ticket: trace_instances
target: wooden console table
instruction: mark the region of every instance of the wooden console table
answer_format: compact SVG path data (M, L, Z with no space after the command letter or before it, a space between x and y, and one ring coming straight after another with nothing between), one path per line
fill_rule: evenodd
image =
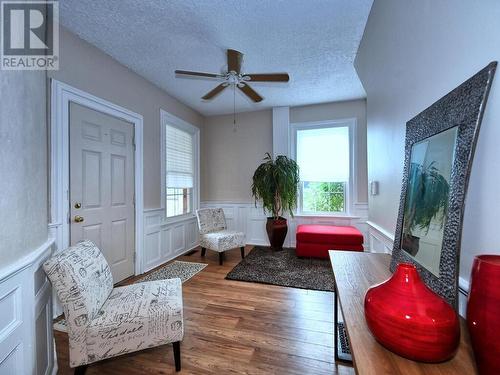
M406 375L419 374L460 375L477 374L468 333L463 319L461 319L461 342L457 353L453 359L439 364L429 364L417 362L401 357L386 349L375 340L366 324L364 313L364 299L366 291L371 286L386 280L392 275L389 269L390 259L389 254L355 252L331 250L329 253L334 273L336 288L336 298L339 302L350 345L354 368L359 375L368 375L397 374Z

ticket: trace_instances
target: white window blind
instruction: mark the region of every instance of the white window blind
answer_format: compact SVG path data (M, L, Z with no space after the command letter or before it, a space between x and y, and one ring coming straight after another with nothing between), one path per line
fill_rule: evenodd
M348 182L349 178L349 127L328 127L326 128L321 128L297 130L297 162L300 168L300 177L301 181L321 182Z
M193 188L194 182L194 158L193 135L190 133L179 129L173 126L167 125L165 134L166 142L166 182L167 188Z

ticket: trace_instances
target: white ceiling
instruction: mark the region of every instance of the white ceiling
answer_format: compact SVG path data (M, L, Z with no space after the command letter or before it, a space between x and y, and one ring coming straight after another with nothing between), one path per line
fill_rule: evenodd
M75 33L181 101L205 115L231 113L233 109L233 91L228 89L209 102L203 101L200 97L217 85L216 81L175 77L174 69L220 72L226 68L226 48L239 50L245 54L242 71L249 73L288 72L292 80L286 84L253 83L252 87L264 97L264 101L258 104L252 103L240 93L236 91L236 107L239 112L287 105L291 106L361 98L366 95L354 69L353 63L373 0L139 0L60 0L61 23Z

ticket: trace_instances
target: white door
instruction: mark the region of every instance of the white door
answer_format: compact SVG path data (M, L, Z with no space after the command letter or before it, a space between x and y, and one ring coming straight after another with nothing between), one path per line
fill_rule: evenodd
M70 109L70 208L71 245L85 239L93 241L101 250L110 265L115 283L134 274L135 230L134 195L134 129L133 124L120 119L71 102Z

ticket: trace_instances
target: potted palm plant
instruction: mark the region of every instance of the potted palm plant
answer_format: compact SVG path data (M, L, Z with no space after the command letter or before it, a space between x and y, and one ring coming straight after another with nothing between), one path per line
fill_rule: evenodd
M255 199L255 205L260 200L263 206L264 211L272 216L267 218L266 229L271 246L275 250L279 250L283 248L283 244L288 230L287 221L282 215L287 211L293 218L293 211L297 204L297 198L299 179L299 169L297 163L293 160L283 155L278 155L274 160L268 152L263 160L264 161L256 170L253 176L252 194Z

